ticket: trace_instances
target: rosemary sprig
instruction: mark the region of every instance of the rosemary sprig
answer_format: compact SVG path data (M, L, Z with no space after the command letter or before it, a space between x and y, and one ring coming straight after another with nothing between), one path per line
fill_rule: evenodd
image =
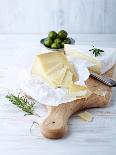
M8 98L10 102L11 102L19 108L23 110L25 112L31 115L35 114L34 113L34 104L36 103L32 102L29 102L27 98L24 96L19 96L21 95L16 96L11 93L12 94L6 95L7 100Z
M93 45L93 48L90 50L88 51L92 51L95 56L95 57L101 55L102 52L105 52L103 50L96 48L95 49Z

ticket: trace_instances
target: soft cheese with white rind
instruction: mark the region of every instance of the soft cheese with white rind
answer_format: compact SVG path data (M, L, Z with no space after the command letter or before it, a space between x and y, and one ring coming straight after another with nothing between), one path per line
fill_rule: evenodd
M99 47L95 46L95 48L97 48L102 50L105 52L102 52L99 56L95 57L92 52L93 51L88 51L90 50L94 47L92 46L84 45L73 45L65 44L64 50L65 50L66 55L71 57L74 58L80 59L88 62L91 64L92 64L94 65L90 67L90 71L91 70L95 72L103 74L104 73L110 69L115 64L116 60L116 50L115 48L111 48Z

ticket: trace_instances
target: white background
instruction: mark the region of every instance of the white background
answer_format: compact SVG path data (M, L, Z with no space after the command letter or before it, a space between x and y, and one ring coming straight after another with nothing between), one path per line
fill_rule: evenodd
M33 59L40 49L39 40L45 36L48 31L53 30L66 29L70 33L74 33L74 35L69 35L79 44L94 44L96 46L116 47L116 0L0 0L0 84L6 84L6 78L12 86L13 83L10 78L12 66L19 67L26 67L28 62ZM31 134L29 129L33 121L41 122L42 117L38 118L31 116L24 117L24 113L9 102L4 98L4 94L8 93L0 89L0 155L55 155L65 155L63 154L72 155L88 155L92 154L97 155L115 155L116 153L116 89L113 89L113 93L110 106L105 108L87 110L93 114L94 118L92 122L83 122L76 115L72 116L70 121L68 122L69 132L64 138L57 140L53 140L45 139L41 134L38 125L34 126ZM41 114L42 111L42 107L38 109Z
M8 94L4 89L0 88L0 155L66 155L116 155L116 88L113 89L113 93L110 106L106 108L98 108L92 109L87 111L91 112L94 118L92 122L85 122L79 119L78 114L73 115L68 123L69 131L67 135L61 139L56 140L46 139L41 135L39 126L34 125L32 129L32 133L30 133L30 128L34 120L40 124L43 118L43 111L46 111L45 107L42 106L38 107L38 114L42 117L30 116L24 116L25 113L9 102L3 95ZM32 61L39 50L39 40L45 36L41 35L0 35L0 84L6 86L7 82L9 82L9 88L11 88L10 86L14 85L16 75L18 75L19 71L23 68L27 69L28 61ZM71 35L71 37L75 39L78 44L90 44L91 40L95 40L94 45L97 46L101 46L116 47L116 41L111 41L113 39L114 40L116 37L111 37L111 35L76 35ZM13 74L12 65L15 69Z
M37 34L46 33L50 30L58 30L62 28L66 29L69 33L79 33L83 34L88 33L88 34L92 33L97 34L95 33L106 34L115 34L116 32L116 0L0 0L0 34Z

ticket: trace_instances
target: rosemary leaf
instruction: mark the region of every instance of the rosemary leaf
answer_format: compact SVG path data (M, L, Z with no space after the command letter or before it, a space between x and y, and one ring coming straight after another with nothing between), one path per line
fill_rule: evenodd
M93 45L93 48L88 51L92 51L93 55L95 55L96 58L97 56L101 55L102 52L105 52L103 50L96 48L95 49Z
M11 103L17 106L17 107L21 109L25 112L31 115L35 114L34 113L34 104L36 103L32 102L29 102L27 98L24 96L19 96L21 95L16 96L11 93L12 94L6 95L6 98L11 102L13 102Z

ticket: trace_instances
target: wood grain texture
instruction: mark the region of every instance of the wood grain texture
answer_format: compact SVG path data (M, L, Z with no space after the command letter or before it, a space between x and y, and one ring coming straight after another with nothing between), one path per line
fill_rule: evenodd
M62 27L66 29L71 33L90 33L102 33L104 28L104 11L103 13L104 7L104 1L102 0L96 0L98 1L92 0L77 0L79 1L74 0L70 1L67 3L67 0L63 0L61 4L61 9L63 13L64 19L64 24L60 25L60 27ZM66 6L68 7L65 7Z
M114 25L116 25L116 9L113 9L112 6L115 7L116 7L116 1L114 0L105 0L104 3L104 33L112 33L116 32L115 27L114 29Z
M67 124L70 116L74 113L78 111L79 111L90 108L99 108L104 107L109 104L111 98L112 88L101 83L95 79L90 77L86 82L86 84L88 88L91 92L91 95L85 99L82 99L76 100L67 104L62 104L58 106L51 106L47 107L48 109L48 115L41 125L41 131L44 136L48 138L59 138L63 137L66 133L68 129L68 128ZM108 71L108 72L103 75L111 78L113 76L114 68L113 66L113 68Z
M109 33L116 34L116 1L114 0L9 0L0 0L0 33L3 34L36 34L48 33L48 31L53 30L65 29L70 33L79 33L83 34L88 33L103 33L101 34Z
M24 113L18 109L4 98L5 92L0 90L0 154L3 155L36 155L40 154L45 155L65 155L63 154L72 155L88 155L92 154L97 155L115 155L116 153L116 94L116 88L113 88L113 93L110 106L105 108L89 109L88 111L92 113L94 117L93 122L85 122L79 119L76 113L72 116L68 123L69 129L68 135L66 135L62 139L56 140L50 140L45 138L41 135L39 125L34 125L30 134L30 128L33 122L33 121L37 121L39 124L46 115L47 113L45 107L39 105L38 110L39 118L34 116L25 116L24 118ZM9 74L13 66L16 66L15 74L18 74L19 70L23 68L27 68L34 57L40 49L39 40L47 35L0 35L0 84L6 82L6 77L9 76L9 80L11 84L14 82L12 77L11 79ZM70 35L75 38L78 44L91 44L94 40L94 44L99 46L116 47L116 35L86 35ZM24 61L28 56L28 60Z

